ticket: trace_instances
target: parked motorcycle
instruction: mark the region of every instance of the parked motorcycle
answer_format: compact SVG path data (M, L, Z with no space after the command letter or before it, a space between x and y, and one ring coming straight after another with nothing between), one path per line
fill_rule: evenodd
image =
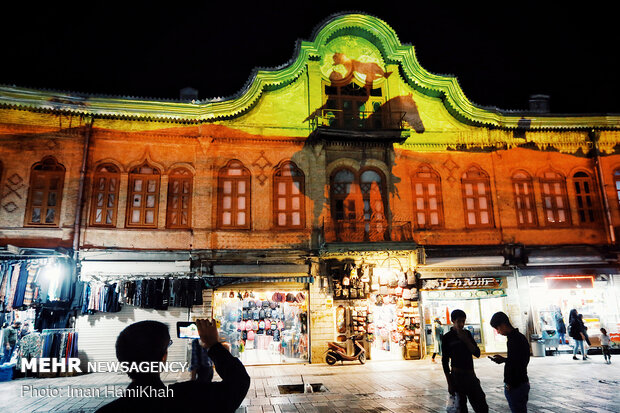
M354 349L353 354L348 354L346 346L346 343L328 342L328 349L326 353L325 359L328 365L334 365L339 359L343 364L343 361L353 361L358 360L362 364L364 364L366 360L365 350L363 346L357 341L362 339L357 336L353 335L346 340L352 340Z

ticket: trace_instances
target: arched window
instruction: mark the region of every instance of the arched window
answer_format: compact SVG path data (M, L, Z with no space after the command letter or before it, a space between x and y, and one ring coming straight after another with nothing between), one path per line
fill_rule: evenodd
M385 194L383 177L381 173L372 169L367 169L360 172L360 187L363 203L363 211L365 238L372 241L383 240L385 237L385 232L387 228L387 223L384 199Z
M191 224L191 203L193 184L193 176L191 172L185 168L176 168L170 172L168 183L166 222L167 228L190 228Z
M515 202L515 208L517 219L517 225L520 227L534 227L538 225L535 199L532 180L531 176L526 171L518 171L512 175L512 183Z
M143 164L132 169L129 174L127 220L126 227L147 228L157 228L158 222L159 199L161 175L159 170L151 166L145 161Z
M421 165L412 177L413 208L414 210L414 220L416 228L422 228L441 227L443 224L443 212L441 186L441 182L439 174L427 165Z
M540 182L542 198L546 224L550 226L563 226L570 225L570 214L566 192L565 180L563 176L553 171L546 171L539 180Z
M278 228L304 228L305 195L304 197L304 173L292 162L285 162L274 172L274 188L273 192L274 198L273 202L274 208L274 226Z
M108 163L98 166L94 174L93 179L90 222L92 226L106 226L113 227L116 225L119 185L120 179L120 170L113 164Z
M227 165L220 169L218 180L218 225L220 228L233 229L250 229L250 205L251 197L250 180L251 176L249 172L239 160L230 160Z
M472 228L485 228L493 226L493 221L492 200L490 190L490 184L488 174L476 166L471 166L462 176L462 190L465 213L465 218L466 226Z
M596 216L595 199L593 181L590 175L585 172L578 172L573 175L573 180L577 207L577 211L580 223L585 224L594 223L596 220Z
M65 169L53 156L48 156L41 161L33 165L31 170L30 183L25 220L25 226L49 226L53 227L59 225L60 211L64 181Z
M333 174L331 186L330 195L332 206L332 213L333 219L337 222L344 221L348 221L352 222L356 221L356 203L354 198L357 193L355 186L355 176L354 172L348 169L342 169Z

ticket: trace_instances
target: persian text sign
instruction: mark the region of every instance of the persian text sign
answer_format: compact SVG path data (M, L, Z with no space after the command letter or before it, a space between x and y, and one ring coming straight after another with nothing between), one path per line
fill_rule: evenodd
M453 278L431 279L427 279L423 280L422 290L449 290L472 289L496 289L503 288L503 278L499 277L473 277L469 278Z

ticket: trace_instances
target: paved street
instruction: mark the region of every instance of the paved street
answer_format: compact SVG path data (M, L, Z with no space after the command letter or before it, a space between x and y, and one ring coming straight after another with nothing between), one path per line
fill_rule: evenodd
M299 365L252 367L248 369L252 379L251 388L239 411L247 413L282 412L444 412L447 393L445 381L440 363L432 364L429 359L423 361L369 362L364 366L354 363L334 366L318 365ZM556 412L620 412L620 400L617 395L620 388L620 356L612 356L613 365L604 364L601 355L592 355L590 361L573 360L570 354L555 357L531 358L529 373L532 387L528 411L545 413ZM99 373L65 378L37 379L23 379L0 383L0 412L91 412L112 398L66 397L67 386L74 388L99 388L107 385L126 386L129 382L127 377L119 374ZM503 394L502 381L503 368L484 358L476 361L476 368L492 412L508 412L508 407ZM323 391L310 394L282 394L278 385L302 384L302 375L305 382L323 383ZM64 392L65 397L35 397L20 394L24 385L31 385L37 389L59 389ZM188 373L164 375L164 381L168 383L188 378Z

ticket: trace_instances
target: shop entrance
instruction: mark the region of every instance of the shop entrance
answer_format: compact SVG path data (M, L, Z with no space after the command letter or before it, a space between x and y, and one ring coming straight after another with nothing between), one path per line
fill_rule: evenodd
M308 295L302 284L299 288L275 286L268 290L249 286L245 288L238 286L234 289L220 289L215 291L213 303L213 315L218 324L221 338L229 344L231 353L246 365L253 365L307 362L309 346L308 339Z
M433 300L428 297L429 292L423 292L425 331L428 355L436 351L436 336L435 331L437 327L436 318L440 321L444 334L449 331L451 324L450 315L453 310L460 309L464 311L467 316L465 328L471 332L482 352L506 352L506 338L498 334L489 324L491 318L494 313L500 311L506 311L505 297L495 297L475 299L449 299Z
M398 330L396 308L396 304L387 304L379 306L375 305L371 307L375 318L374 328L374 340L371 352L373 360L403 360L402 349L400 343L401 339Z

